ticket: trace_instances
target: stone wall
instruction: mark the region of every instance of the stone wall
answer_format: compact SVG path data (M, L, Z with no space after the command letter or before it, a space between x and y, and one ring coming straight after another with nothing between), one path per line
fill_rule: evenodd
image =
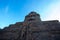
M24 22L18 22L14 24L12 24L7 27L4 28L4 29L0 29L0 40L60 40L60 22L58 20L52 20L52 21L41 21L41 19L39 18L40 17L39 14L37 14L36 12L32 12L30 13L28 18L27 17L25 18ZM32 16L34 16L35 18L33 18L34 20L30 20L32 18ZM30 20L29 22L28 20ZM33 14L35 14L33 15ZM34 16L35 15L35 16ZM37 16L38 16L38 17ZM29 19L28 19L29 18Z

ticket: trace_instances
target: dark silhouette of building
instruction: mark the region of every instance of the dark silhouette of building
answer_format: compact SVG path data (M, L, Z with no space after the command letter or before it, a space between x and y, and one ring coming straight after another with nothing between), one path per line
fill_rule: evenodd
M34 12L30 12L26 17L25 15L25 19L24 22L17 22L16 24L12 24L7 27L3 28L5 29L0 29L0 40L60 40L60 22L57 20L47 21L43 21L40 19L40 15L38 13Z

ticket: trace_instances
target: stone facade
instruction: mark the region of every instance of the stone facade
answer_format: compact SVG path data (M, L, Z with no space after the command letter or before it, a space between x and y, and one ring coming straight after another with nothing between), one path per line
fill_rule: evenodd
M25 19L24 22L18 22L14 24L8 25L10 26L3 28L5 29L0 29L0 40L60 40L60 22L58 20L46 21L41 21L40 16L39 14L35 12L33 12L29 13L26 17L25 15Z

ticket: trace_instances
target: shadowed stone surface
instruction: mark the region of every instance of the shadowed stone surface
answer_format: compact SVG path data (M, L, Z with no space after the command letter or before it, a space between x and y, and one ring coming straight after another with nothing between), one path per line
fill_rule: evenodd
M0 40L60 40L60 22L58 20L46 21L41 21L40 16L38 13L34 12L30 12L26 17L25 15L25 19L24 22L18 22L14 24L8 25L10 26L3 28L5 29L0 29Z

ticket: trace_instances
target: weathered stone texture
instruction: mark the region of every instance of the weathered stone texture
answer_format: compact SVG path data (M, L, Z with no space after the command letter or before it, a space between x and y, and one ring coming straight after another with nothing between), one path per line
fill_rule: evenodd
M18 22L14 24L8 25L10 26L3 28L5 29L0 29L0 40L60 40L60 22L58 20L46 21L41 21L40 16L40 15L35 12L32 12L26 16L24 22Z

